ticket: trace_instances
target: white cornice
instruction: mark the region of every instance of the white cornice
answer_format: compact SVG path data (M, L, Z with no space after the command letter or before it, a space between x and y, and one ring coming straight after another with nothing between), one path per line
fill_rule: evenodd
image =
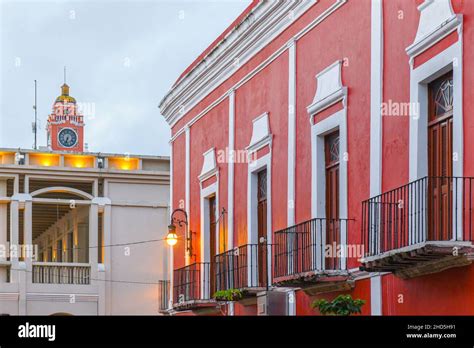
M160 103L160 109L169 125L172 126L201 100L234 73L238 68L243 65L259 52L305 12L318 1L316 0L295 0L293 1L262 1L253 9L240 25L238 25L208 55L170 90Z

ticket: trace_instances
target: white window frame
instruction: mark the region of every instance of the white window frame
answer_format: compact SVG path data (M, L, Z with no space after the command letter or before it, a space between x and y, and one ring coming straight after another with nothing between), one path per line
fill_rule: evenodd
M429 105L428 90L428 84L451 70L453 74L453 136L453 153L457 153L457 161L453 161L453 176L463 177L463 76L463 69L462 24L458 28L459 37L457 42L416 68L410 68L410 105L419 105L418 110L411 112L410 119L409 142L409 176L410 182L420 179L428 175L428 109ZM453 240L457 239L462 240L463 234L463 228L458 224L457 228L454 228L457 221L462 221L463 201L462 184L455 193L453 190L453 205L457 193L457 206L462 208L458 210L458 216L453 218Z
M347 181L348 161L344 158L348 155L347 146L347 136L346 108L336 112L327 118L311 126L312 169L311 184L312 196L311 194L311 201L312 218L326 218L326 179L325 156L325 136L335 131L339 131L340 162L339 165L339 218L347 218L348 214L347 196L348 188ZM321 259L319 256L316 261L317 269L324 269L325 265L321 263ZM346 246L346 233L341 233L341 244ZM341 268L346 269L346 259L342 258ZM324 232L321 237L323 237L322 244L326 244ZM321 249L317 252L323 252Z
M211 221L209 221L209 201L210 197L215 196L216 204L216 216L217 218L219 204L218 185L218 177L216 182L204 188L201 185L200 194L200 213L201 211L200 220L201 230L200 247L202 263L210 263L210 250L208 246L210 246L210 227ZM201 293L203 294L203 298L210 298L210 283L204 282L203 276L205 273L205 265L201 263L200 275L201 273ZM219 228L219 220L216 224L216 234L218 234ZM218 238L216 238L216 245L214 246L216 251L218 250ZM208 277L212 276L209 269ZM205 296L204 294L209 294L209 296Z
M259 245L258 236L258 173L266 168L267 174L267 232L266 241L267 245L272 243L272 226L271 215L272 209L271 190L272 186L271 173L271 147L269 153L251 162L248 166L248 190L247 195L248 199L247 210L247 243ZM267 268L268 278L270 281L272 268L271 257L271 248L269 248L267 254ZM258 272L248 272L248 280L249 284L256 284L258 275ZM248 253L248 265L251 265L251 253ZM251 279L251 274L253 274L255 279Z

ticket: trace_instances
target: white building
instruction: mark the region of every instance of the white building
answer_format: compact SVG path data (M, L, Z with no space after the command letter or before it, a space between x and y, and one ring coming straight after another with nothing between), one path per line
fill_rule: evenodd
M168 285L168 247L164 239L167 235L169 195L169 157L123 155L11 149L0 149L0 314L21 315L43 315L62 314L85 315L132 314L158 314L161 308L167 307Z

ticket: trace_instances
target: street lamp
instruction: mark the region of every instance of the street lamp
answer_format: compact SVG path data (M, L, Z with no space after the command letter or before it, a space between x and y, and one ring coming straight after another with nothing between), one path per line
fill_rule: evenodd
M175 209L171 216L171 221L168 227L168 234L166 240L168 245L173 246L177 244L178 238L176 232L176 225L181 226L185 225L186 229L185 231L186 249L188 255L192 255L192 232L189 232L188 218L185 210L181 209ZM184 219L180 219L174 216L177 213L181 213L184 215Z
M175 225L169 225L168 228L168 234L166 238L166 241L169 246L173 246L177 244L178 238L176 233L176 229Z

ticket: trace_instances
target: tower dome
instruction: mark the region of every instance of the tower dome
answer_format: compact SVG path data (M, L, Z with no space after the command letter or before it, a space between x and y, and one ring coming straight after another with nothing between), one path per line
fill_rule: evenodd
M76 99L69 95L69 87L65 82L61 87L61 95L56 98L56 102L68 102L76 104Z

